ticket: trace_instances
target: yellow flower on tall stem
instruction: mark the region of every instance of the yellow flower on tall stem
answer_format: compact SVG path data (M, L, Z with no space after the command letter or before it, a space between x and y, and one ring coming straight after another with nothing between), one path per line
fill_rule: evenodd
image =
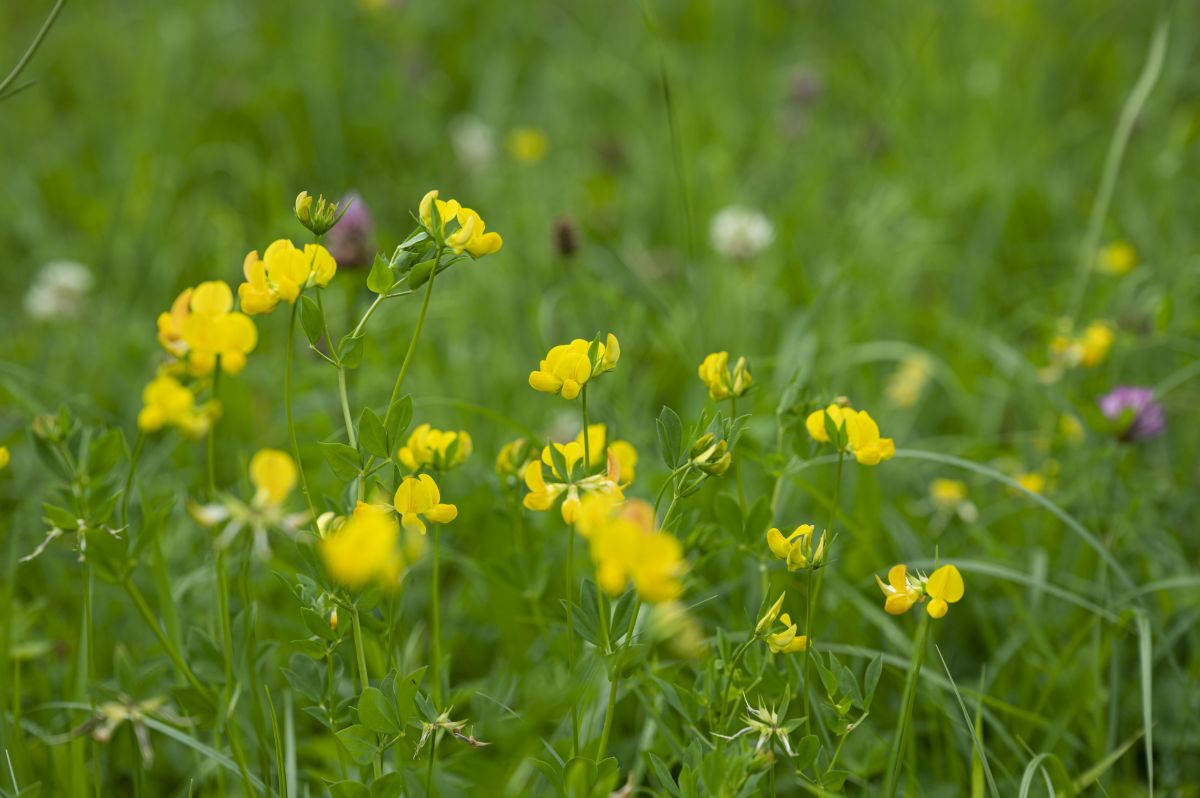
M337 263L327 249L320 244L310 243L299 249L288 239L279 239L269 245L260 259L257 251L248 252L243 263L243 271L246 281L239 286L238 292L243 311L251 315L271 313L280 301L293 305L305 287L326 287L337 272Z
M212 373L219 357L222 370L229 374L237 374L245 367L246 357L257 345L257 328L247 315L233 310L233 296L229 285L222 281L208 281L183 291L174 301L170 310L159 315L157 322L158 340L169 353L187 363L189 371L196 376L204 376Z
M405 446L401 447L398 452L398 459L404 467L414 472L424 468L433 468L437 470L445 470L460 465L469 457L473 450L471 437L465 430L453 431L444 431L436 429L427 424L421 424L412 431Z
M731 374L728 363L729 354L725 351L708 354L698 367L698 376L708 389L710 397L715 400L735 399L746 393L751 387L753 382L745 357L739 357Z
M592 378L615 368L620 356L619 340L610 332L604 342L592 342L577 338L570 343L556 346L550 349L545 359L541 360L538 368L530 373L529 380L530 386L541 392L561 395L564 399L573 400L579 395L584 385Z
M425 534L426 530L425 520L438 524L451 523L457 516L457 509L455 505L442 503L439 487L429 474L421 474L416 477L405 477L396 491L394 499L395 508L405 529L412 530Z
M840 450L852 453L860 464L873 466L892 458L895 452L895 444L891 438L882 438L878 425L866 411L856 411L851 407L833 403L824 409L815 411L806 418L806 428L812 438L819 443L834 443ZM831 441L826 424L827 419L835 429L840 431L839 441Z
M894 615L904 614L917 604L928 602L926 609L929 616L936 619L944 617L948 610L948 605L958 601L964 596L964 584L961 574L954 565L948 564L940 567L927 577L919 574L914 577L908 573L907 566L900 564L889 569L887 584L876 575L876 581L885 598L885 612Z
M561 457L566 473L562 474L549 445L544 448L540 460L530 462L525 466L524 479L529 491L522 502L526 508L535 511L548 511L564 496L561 507L562 519L569 525L574 524L578 516L582 497L592 493L610 494L618 499L622 499L621 484L622 474L620 461L613 449L609 450L606 470L601 474L587 474L587 469L580 466L585 456L582 444L574 441L566 444L551 444Z

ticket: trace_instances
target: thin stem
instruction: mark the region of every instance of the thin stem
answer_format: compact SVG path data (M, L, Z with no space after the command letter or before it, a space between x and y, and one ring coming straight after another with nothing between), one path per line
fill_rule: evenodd
M895 795L899 779L900 764L907 739L919 676L925 654L930 622L928 614L923 613L917 633L915 645L906 679L902 700L902 707L893 739L887 767L884 788L882 794L884 798L891 798Z
M207 449L207 488L209 501L215 499L216 495L215 464L215 442L217 425L215 421L208 430L206 445ZM212 398L215 404L219 399L219 394L221 370L221 359L218 354L215 361L213 371Z
M746 508L746 500L742 474L740 466L740 459L735 459L732 465L734 471L738 493L739 506L744 515ZM733 396L730 400L731 404L730 408L731 422L737 420L737 397Z
M440 730L435 730L433 734L427 766L425 790L427 796L433 796L432 785L438 740L440 736Z
M392 409L395 403L399 399L402 386L409 369L428 312L437 270L436 265L429 277L416 325L408 348L390 398L384 421L385 429L391 416ZM435 263L440 260L442 250L438 249L435 259Z
M229 710L231 704L230 695L234 681L233 672L233 647L232 630L230 621L228 576L225 550L218 548L216 554L216 569L218 596L218 610L222 639L224 675L224 686L222 692L222 715ZM231 713L224 717L228 740L248 794L255 795L240 738L236 717Z
M122 584L141 615L178 671L195 690L205 699L212 699L209 690L198 679L192 671L178 650L162 629L145 599L138 588L126 577Z
M620 680L622 662L618 660L616 669L610 682L607 710L597 750L596 760L600 762L606 752L608 741L613 723ZM621 649L622 653L627 649L631 642L641 606L641 599L636 599L633 613Z
M588 411L587 404L588 384L585 382L582 387L581 396L582 435L583 439L585 474L590 472L591 466Z
M120 502L120 526L125 527L128 522L128 507L133 484L145 441L145 433L139 429L130 457L130 462Z
M294 422L292 402L292 381L294 338L299 302L292 304L289 323L286 348L284 384L284 399L286 420L293 454L299 474L302 491L310 514L310 523L316 524L317 513L312 501L300 452Z
M65 4L66 0L58 0L25 52L12 69L0 84L0 98L2 98L10 86L25 68L36 52L55 21L58 15Z
M813 615L821 584L823 572L818 570L811 561L808 566L805 629L805 636L807 640L802 667L802 685L804 704L806 734L811 732L811 705L809 685L809 671L813 638ZM826 527L822 534L831 533L835 522L839 502L845 451L839 451L829 515Z
M431 613L433 689L435 706L441 709L443 697L442 690L441 648L440 605L440 525L434 524L433 541L431 586Z
M354 604L352 612L352 627L355 646L360 685L360 693L370 685L358 607ZM375 778L379 778L382 772L381 756L377 751L373 759L373 772Z
M573 527L567 526L568 535L567 558L565 573L565 588L569 679L574 677L575 667L575 655L573 610L574 554L576 533ZM572 757L577 756L579 749L579 718L577 702L572 701L571 714L572 745L571 752Z
M718 719L718 728L723 728L726 722L727 710L726 699L731 682L732 675L745 652L754 641L758 639L757 635L753 635L739 647L732 658L728 668L726 670L723 689L720 698L722 706Z
M338 370L338 379L339 395L341 407L349 444L353 448L357 448L357 440L348 398L346 375L346 370L344 366L339 363Z

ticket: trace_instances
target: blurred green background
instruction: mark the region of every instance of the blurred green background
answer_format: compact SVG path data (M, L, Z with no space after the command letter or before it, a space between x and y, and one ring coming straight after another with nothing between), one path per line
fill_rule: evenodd
M161 358L153 321L182 288L208 278L240 282L242 256L281 237L306 238L290 213L296 192L361 193L385 254L408 234L418 199L432 187L473 207L506 239L502 252L439 277L427 328L408 383L420 421L470 429L479 452L469 469L482 508L495 450L522 429L570 431L569 407L530 392L525 377L552 343L613 331L622 341L621 371L594 395L594 412L641 449L653 475L654 417L664 402L693 417L706 401L694 372L704 354L721 348L750 358L758 384L746 468L749 485L769 470L760 455L774 444L775 416L843 393L870 410L899 445L971 457L1013 473L1057 461L1055 496L1117 545L1144 582L1188 572L1196 558L1197 434L1200 274L1200 73L1196 69L1198 6L1152 2L692 2L464 3L187 0L168 4L71 0L24 75L36 84L0 104L0 386L0 439L20 454L28 417L66 402L83 418L132 430L143 387ZM1092 274L1078 322L1108 318L1119 330L1112 356L1101 366L1047 385L1036 376L1068 305L1085 229L1118 113L1142 67L1157 19L1170 22L1163 71L1134 127L1101 239L1130 241L1139 263L1127 277ZM1065 410L1089 417L1096 397L1118 382L1164 386L1169 435L1122 459L1121 505L1113 506L1114 473L1089 450L1057 451L1049 443ZM286 320L281 313L259 319L260 345L244 375L225 383L221 439L243 459L262 445L287 448L280 390ZM1196 742L1192 607L1169 606L1159 628L1177 652L1161 662L1162 778L1195 781ZM868 480L860 523L888 530L881 552L858 552L846 577L870 591L869 573L933 547L915 540L907 497L923 496L934 469L898 461ZM980 529L945 545L954 553L1031 570L1058 555L1061 536L1042 542L1046 526L1001 493L987 518L1012 535ZM352 400L382 408L407 344L418 303L395 301L372 319L364 365L353 375ZM332 370L301 353L297 415L309 468L327 483L315 444L341 428ZM96 282L73 318L29 319L24 297L45 263L66 258L86 264ZM731 203L760 209L774 225L775 241L758 257L738 263L710 244L710 219ZM37 473L15 461L8 492L19 513L10 548L24 554L39 541ZM9 1L0 12L1 70L19 58L51 3ZM914 407L890 406L883 396L897 361L916 352L934 358L934 379ZM337 330L366 305L365 275L342 268L328 302ZM199 448L167 436L146 452L150 470L169 462L184 484L200 470ZM67 557L31 566L17 595L32 596L39 577L69 584L74 565ZM526 127L545 134L544 158L516 158L509 138ZM71 593L45 598L70 610L46 616L46 636L69 638ZM1076 722L1109 696L1098 686L1062 715ZM554 231L568 224L579 237L574 255L557 252ZM788 490L788 519L814 507L801 491ZM241 459L227 457L221 482L238 480ZM487 536L486 510L468 528ZM1062 576L1086 587L1090 573Z

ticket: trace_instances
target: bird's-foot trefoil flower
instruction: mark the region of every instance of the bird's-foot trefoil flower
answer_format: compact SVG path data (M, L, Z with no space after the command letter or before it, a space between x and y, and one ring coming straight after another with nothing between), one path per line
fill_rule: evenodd
M851 453L860 464L873 466L892 458L895 452L895 444L891 438L882 438L878 425L866 411L857 411L848 405L834 403L812 413L806 418L806 428L812 438L819 443L832 443L841 451Z
M524 479L529 491L522 502L526 508L535 511L548 511L562 498L561 513L565 524L574 524L579 513L581 498L593 493L611 494L618 500L623 499L621 463L613 449L608 450L605 473L589 474L583 463L584 454L582 443L574 441L566 444L554 443L544 448L540 459L525 464Z
M444 431L433 428L428 424L421 424L414 429L405 445L398 452L398 459L403 466L413 472L428 468L441 472L462 464L469 457L473 450L471 437L465 430L453 431Z
M777 738L782 749L790 757L796 756L790 744L789 736L804 720L798 719L781 723L779 713L774 709L768 710L762 703L756 708L751 706L747 699L743 696L748 711L741 719L745 726L732 735L715 734L715 736L732 741L749 734L756 734L758 738L754 751L757 755L771 742L772 737Z
M465 206L453 199L440 200L438 190L430 190L421 200L418 213L421 224L432 239L447 246L456 254L466 253L474 260L496 252L503 246L503 240L499 233L486 231L485 222L478 212Z
M812 524L804 524L797 527L787 537L775 527L768 530L767 537L768 546L773 554L787 563L788 570L792 572L809 568L820 568L824 563L827 551L827 540L826 533L822 532L814 548L813 540L815 528Z
M262 449L251 458L249 474L255 492L248 503L230 495L221 495L216 502L205 504L191 503L188 510L197 522L206 527L224 526L215 542L216 548L223 549L229 546L243 530L251 530L255 554L264 559L270 556L269 531L275 529L295 538L310 519L308 512L288 513L285 506L288 497L297 484L299 471L291 456L282 451L274 449Z
M876 575L876 581L885 598L885 611L892 615L900 615L909 611L914 605L927 602L926 611L933 619L941 618L948 612L948 605L958 601L964 596L964 584L961 574L953 564L942 565L927 576L920 574L910 576L906 565L899 564L889 569L887 584Z
M589 541L589 550L596 569L596 583L612 596L621 595L631 584L643 601L654 604L675 599L682 591L682 578L686 570L682 546L672 534L657 528L654 510L648 503L636 500L624 503L613 493L593 493L584 499L578 517L578 530Z
M715 400L738 398L745 394L754 384L745 357L738 357L731 374L729 366L729 353L725 351L708 354L698 367L698 376L708 389L710 397Z
M421 474L415 477L405 477L396 491L394 498L394 506L405 529L419 532L424 535L426 531L425 521L441 524L451 523L457 516L457 507L452 504L442 503L440 491L436 482L429 474Z
M541 360L538 368L530 373L529 380L530 386L541 392L561 395L564 399L573 400L578 396L584 386L591 378L615 369L620 356L619 340L610 332L604 342L575 339L571 343L559 345L550 349L545 359Z
M260 260L257 250L247 253L243 263L243 271L246 281L239 286L238 292L243 312L250 315L271 313L281 300L292 305L306 288L327 286L336 274L337 263L327 249L319 244L306 244L303 249L298 248L288 239L278 239L268 246Z
M240 373L245 366L247 356L257 345L257 330L252 320L244 313L233 310L233 294L228 284L222 281L208 281L183 291L175 300L170 310L159 315L157 322L158 338L164 349L181 361L186 362L189 372L195 376L204 376L212 373L219 357L222 370L230 375Z

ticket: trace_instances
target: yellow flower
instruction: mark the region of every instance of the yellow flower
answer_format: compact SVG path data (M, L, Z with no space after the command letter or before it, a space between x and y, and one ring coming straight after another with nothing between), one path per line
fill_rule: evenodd
M953 510L967 498L967 485L962 481L944 478L933 479L930 485L930 495L935 505L942 510Z
M615 368L620 356L620 346L616 337L609 332L605 343L597 342L593 351L591 342L581 339L575 339L569 344L558 345L549 350L546 358L541 361L538 369L530 373L529 383L535 390L553 394L561 394L565 399L572 400L578 396L584 384L591 378Z
M426 526L421 516L433 523L444 524L453 521L457 516L457 509L455 505L442 503L439 489L433 478L427 474L421 474L417 477L405 477L395 493L394 502L395 509L401 516L401 522L406 529L426 533Z
M318 546L328 572L335 581L353 590L361 589L374 580L384 580L399 570L399 555L396 544L400 532L392 514L371 505L360 504L353 514L335 531L320 540Z
M0 470L4 469L9 465L11 457L10 452L7 446L0 446Z
M230 374L237 374L244 368L247 354L257 345L257 331L252 321L244 314L232 311L233 303L232 292L227 283L220 281L208 281L181 293L176 299L170 311L159 315L157 324L159 341L167 351L178 358L186 358L190 372L198 376L212 373L219 355L223 371Z
M1081 345L1080 364L1085 367L1090 368L1100 364L1105 360L1115 339L1115 335L1111 326L1104 321L1094 321L1085 329L1080 340Z
M1085 431L1082 423L1076 415L1068 414L1062 414L1059 419L1058 429L1061 436L1066 443L1073 445L1083 442L1085 438Z
M906 565L900 564L889 570L887 585L876 575L877 583L885 596L885 612L894 615L902 615L918 603L929 602L925 610L933 619L942 618L947 613L949 604L959 601L964 595L964 584L961 574L955 566L950 564L939 567L928 577L918 575L915 579L908 575Z
M587 475L587 468L582 469L582 475L576 475L576 468L584 459L583 445L576 440L566 444L551 444L562 456L567 473L562 475L555 465L550 446L543 449L540 461L531 461L525 466L524 479L529 491L522 502L526 508L535 511L546 511L552 508L559 498L565 494L561 509L563 520L569 525L575 524L580 511L582 497L592 493L610 494L617 500L623 499L619 480L621 465L618 459L610 451L605 474ZM582 526L579 531L586 537L588 532ZM546 482L547 472L554 481Z
M240 285L238 291L243 311L251 315L270 313L281 300L293 304L305 288L315 286L326 287L336 274L336 262L326 248L318 244L306 244L303 250L297 248L290 240L280 238L267 247L261 260L256 250L248 253L244 260L243 269L246 282Z
M497 456L495 463L495 470L500 477L512 477L523 471L526 464L536 460L538 454L525 438L517 438L503 446Z
M793 572L811 566L816 568L823 564L826 552L826 535L823 531L814 550L812 540L815 527L809 523L798 526L790 535L784 536L777 527L769 529L767 535L768 546L773 554L778 558L786 561L788 570Z
M739 357L731 375L728 364L728 352L722 351L707 355L698 367L699 378L707 386L711 399L718 400L741 397L752 386L753 381L744 357Z
M606 463L609 457L615 457L617 463L616 474L616 481L625 486L634 480L638 454L632 444L622 440L617 440L607 443L607 426L603 423L588 425L588 443L590 458L588 465L590 470L598 468L602 464ZM582 448L585 443L582 430L574 441Z
M619 495L595 493L586 497L580 512L580 531L589 539L589 551L596 568L596 583L611 595L620 595L631 583L641 599L649 603L658 603L675 599L682 591L681 577L686 569L681 543L672 535L656 528L654 509L641 500L619 505Z
M207 433L216 412L215 406L211 405L203 410L197 410L195 393L170 374L161 373L148 383L143 392L144 407L139 413L137 421L139 429L148 433L157 431L166 426L174 426L187 437L198 438Z
M183 326L190 312L190 306L193 289L188 287L178 295L169 311L161 313L157 319L158 339L161 345L172 355L178 358L183 358L187 351L187 346L183 339Z
M772 625L779 616L787 592L783 592L768 610L757 620L754 632L756 636L764 634L768 628Z
M431 190L424 195L419 206L419 216L422 225L436 241L443 241L457 254L466 253L476 259L497 251L503 246L503 238L496 232L487 232L484 220L475 210L463 206L456 200L440 200L438 190ZM448 233L448 226L453 222L457 223L457 229ZM434 219L435 208L438 219Z
M796 624L792 623L789 614L785 613L779 616L779 621L786 627L783 631L766 634L764 638L772 654L804 652L808 647L808 640L806 636L797 634L798 630Z
M455 431L443 431L432 428L429 424L422 424L414 429L407 442L398 452L398 458L402 465L414 472L427 467L444 470L460 465L469 457L473 450L471 437L465 430Z
M1015 480L1022 488L1031 493L1040 494L1044 493L1047 485L1046 477L1042 474L1037 472L1021 472L1014 477Z
M811 437L818 442L825 443L831 442L824 423L827 415L834 425L844 429L847 442L846 450L852 453L860 464L873 466L892 458L895 452L894 440L887 438L881 438L878 425L866 411L858 411L836 404L830 404L827 408L813 412L806 418L806 427Z
M1100 270L1109 274L1119 276L1125 275L1137 265L1137 254L1133 247L1126 241L1114 241L1105 246L1099 254L1098 263Z
M890 402L899 407L913 407L919 400L932 373L932 363L926 355L914 354L905 357L889 379L885 391Z
M548 149L549 144L547 136L542 130L532 127L521 127L512 131L508 139L508 148L511 155L520 162L532 164L543 159Z
M906 613L921 597L921 592L917 584L907 576L907 566L900 564L891 568L888 573L888 583L886 584L876 575L877 584L885 596L885 610L888 614L899 615Z
M256 490L255 504L279 505L283 503L296 484L298 477L298 470L291 456L282 451L274 449L261 449L252 457L250 464L250 479Z

